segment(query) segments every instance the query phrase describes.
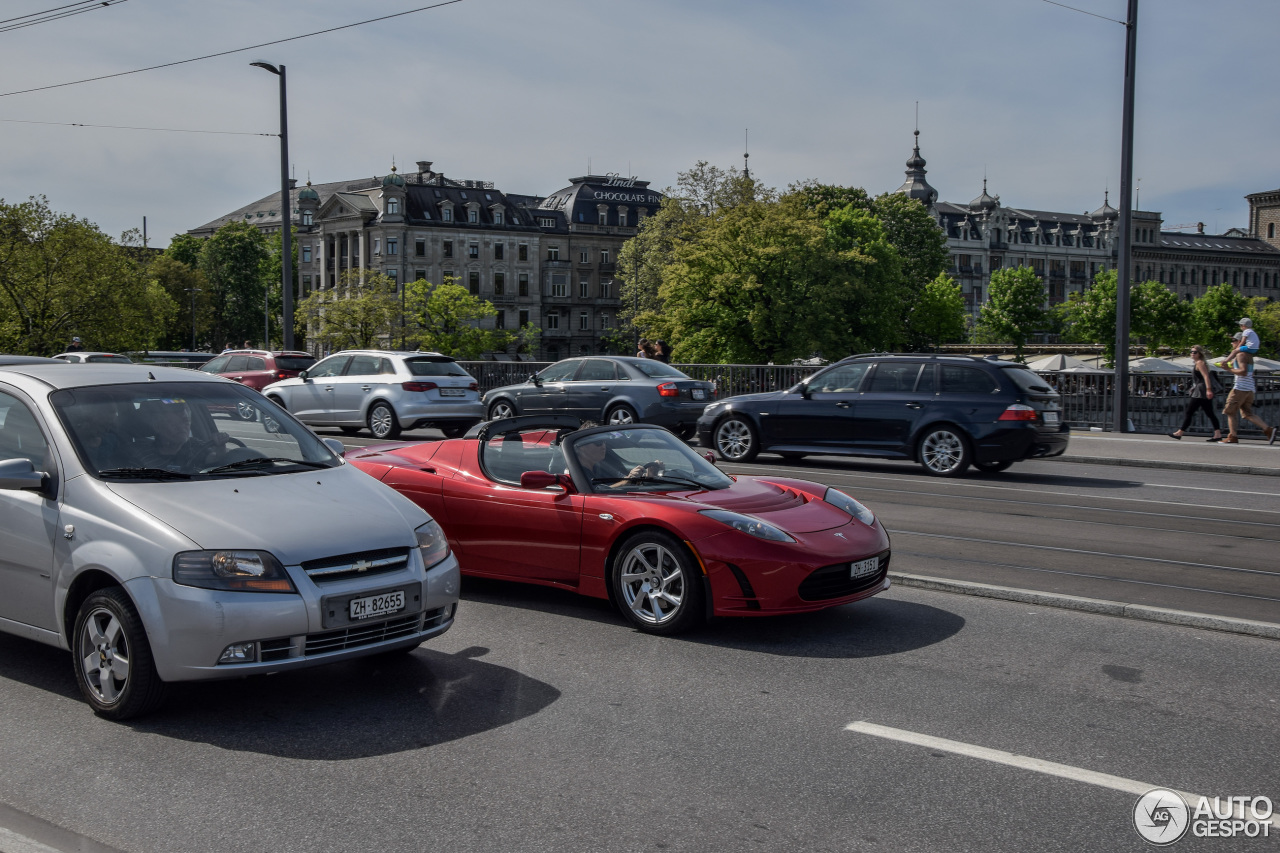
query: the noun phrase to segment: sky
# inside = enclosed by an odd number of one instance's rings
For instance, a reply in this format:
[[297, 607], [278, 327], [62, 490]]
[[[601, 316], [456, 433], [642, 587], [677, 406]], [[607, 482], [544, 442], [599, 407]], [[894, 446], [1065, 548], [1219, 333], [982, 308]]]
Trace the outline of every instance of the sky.
[[[146, 221], [152, 246], [279, 189], [279, 142], [278, 133], [278, 78], [248, 64], [257, 59], [287, 66], [290, 160], [299, 181], [327, 182], [384, 175], [394, 162], [405, 172], [424, 159], [449, 177], [493, 181], [502, 191], [546, 196], [584, 173], [633, 175], [661, 190], [698, 161], [739, 168], [748, 131], [752, 174], [777, 189], [809, 179], [887, 193], [902, 184], [918, 107], [921, 150], [942, 200], [966, 203], [987, 187], [1008, 206], [1076, 213], [1097, 209], [1107, 188], [1118, 207], [1125, 28], [1126, 0], [1063, 0], [1079, 12], [1040, 0], [467, 0], [369, 25], [154, 71], [24, 94], [5, 94], [241, 48], [412, 9], [432, 0], [126, 0], [88, 13], [0, 34], [0, 198], [10, 204], [43, 194], [53, 209], [90, 220], [114, 237]], [[1280, 92], [1274, 60], [1280, 17], [1278, 0], [1142, 0], [1139, 13], [1135, 145], [1136, 204], [1164, 214], [1166, 227], [1203, 221], [1210, 234], [1248, 225], [1245, 194], [1280, 188]], [[61, 6], [70, 0], [4, 0], [0, 20]], [[214, 131], [200, 134], [64, 126], [30, 121]]]

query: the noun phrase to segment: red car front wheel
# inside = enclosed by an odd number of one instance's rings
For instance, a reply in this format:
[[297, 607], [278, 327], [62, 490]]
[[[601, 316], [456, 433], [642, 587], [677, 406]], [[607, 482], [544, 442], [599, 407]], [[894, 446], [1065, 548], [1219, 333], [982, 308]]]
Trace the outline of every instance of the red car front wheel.
[[703, 585], [696, 564], [683, 545], [673, 537], [661, 531], [649, 531], [636, 534], [623, 543], [613, 562], [610, 574], [617, 602], [624, 614], [640, 630], [650, 633], [668, 635], [685, 631], [700, 621], [703, 605]]

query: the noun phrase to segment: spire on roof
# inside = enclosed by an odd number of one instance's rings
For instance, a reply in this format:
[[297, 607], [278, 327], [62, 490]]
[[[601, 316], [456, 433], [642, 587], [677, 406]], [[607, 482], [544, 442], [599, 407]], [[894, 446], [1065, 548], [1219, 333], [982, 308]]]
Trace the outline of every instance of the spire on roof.
[[912, 156], [906, 162], [907, 169], [905, 173], [907, 179], [897, 192], [906, 194], [910, 198], [917, 199], [927, 206], [934, 204], [938, 198], [938, 193], [927, 181], [926, 177], [925, 160], [920, 154], [919, 141], [919, 132], [918, 128], [914, 131], [915, 141]]

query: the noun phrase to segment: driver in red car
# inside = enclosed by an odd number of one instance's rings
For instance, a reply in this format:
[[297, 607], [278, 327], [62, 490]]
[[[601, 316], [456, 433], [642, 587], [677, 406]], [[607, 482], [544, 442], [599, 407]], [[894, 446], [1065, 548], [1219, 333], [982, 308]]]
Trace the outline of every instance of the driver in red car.
[[659, 461], [638, 465], [628, 469], [623, 459], [607, 445], [610, 433], [599, 433], [577, 442], [574, 447], [578, 462], [594, 485], [618, 488], [637, 478], [660, 477], [664, 472], [664, 465]]

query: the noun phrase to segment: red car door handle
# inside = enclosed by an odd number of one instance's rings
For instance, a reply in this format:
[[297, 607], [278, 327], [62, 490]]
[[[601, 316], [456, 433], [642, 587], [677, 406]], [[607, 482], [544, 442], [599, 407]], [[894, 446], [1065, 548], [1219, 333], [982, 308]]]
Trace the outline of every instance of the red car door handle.
[[243, 381], [243, 376], [232, 376], [234, 377], [229, 377], [235, 381]]
[[418, 468], [421, 471], [427, 473], [435, 474], [437, 470], [433, 467], [426, 466]]

